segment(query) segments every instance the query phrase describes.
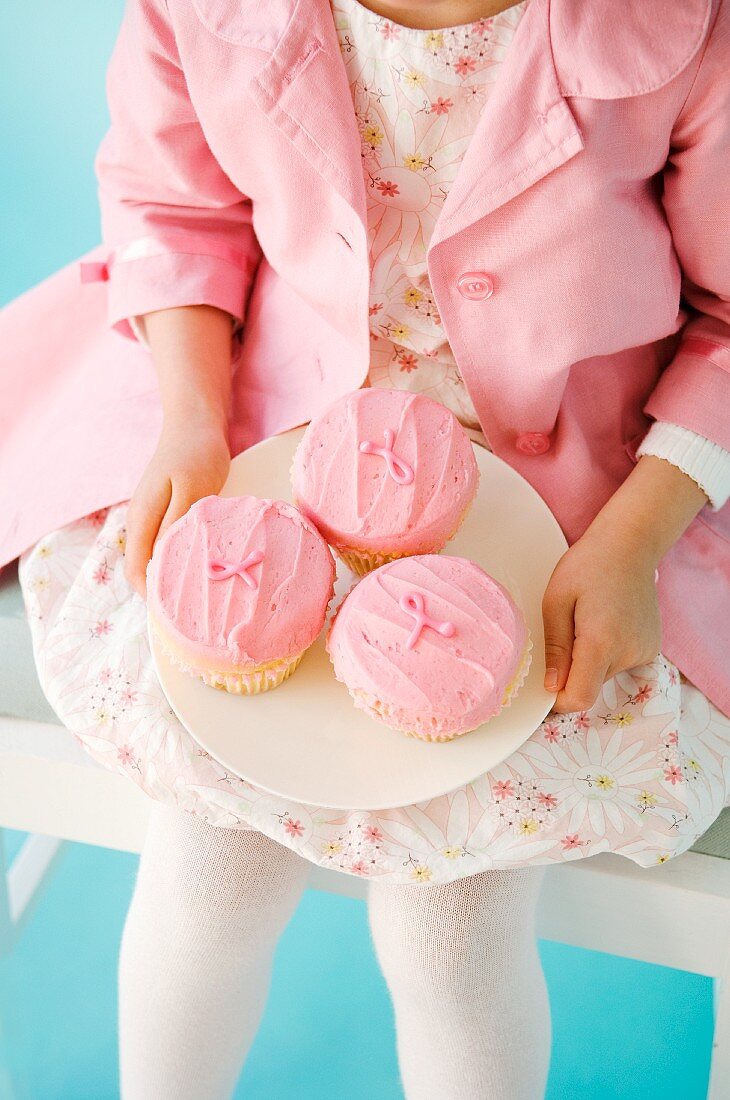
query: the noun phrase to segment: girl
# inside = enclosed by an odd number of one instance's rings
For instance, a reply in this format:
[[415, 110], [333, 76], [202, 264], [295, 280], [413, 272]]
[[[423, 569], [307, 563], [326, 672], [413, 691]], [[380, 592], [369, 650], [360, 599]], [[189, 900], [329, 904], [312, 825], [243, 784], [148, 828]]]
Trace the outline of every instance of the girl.
[[[686, 850], [717, 816], [730, 793], [730, 682], [727, 676], [730, 458], [730, 298], [726, 196], [730, 11], [721, 0], [616, 5], [593, 0], [130, 0], [107, 79], [112, 121], [97, 158], [105, 246], [58, 274], [5, 311], [2, 344], [24, 368], [4, 375], [14, 431], [5, 444], [3, 562], [18, 554], [41, 682], [54, 708], [98, 761], [126, 772], [156, 800], [122, 945], [120, 965], [121, 1080], [125, 1099], [227, 1097], [235, 1084], [263, 1008], [274, 945], [306, 884], [308, 860], [369, 878], [373, 940], [394, 1000], [401, 1073], [408, 1100], [534, 1100], [544, 1094], [550, 1047], [549, 1008], [534, 939], [535, 906], [545, 865], [610, 850], [649, 866]], [[143, 575], [155, 538], [199, 497], [220, 490], [232, 455], [268, 434], [303, 423], [338, 395], [365, 383], [426, 391], [453, 409], [474, 436], [531, 481], [553, 509], [570, 543], [545, 592], [546, 688], [557, 693], [555, 709], [522, 749], [491, 774], [431, 803], [378, 813], [341, 813], [283, 802], [232, 776], [194, 744], [169, 710], [155, 679], [146, 638]], [[32, 407], [33, 434], [18, 430], [21, 414]]]

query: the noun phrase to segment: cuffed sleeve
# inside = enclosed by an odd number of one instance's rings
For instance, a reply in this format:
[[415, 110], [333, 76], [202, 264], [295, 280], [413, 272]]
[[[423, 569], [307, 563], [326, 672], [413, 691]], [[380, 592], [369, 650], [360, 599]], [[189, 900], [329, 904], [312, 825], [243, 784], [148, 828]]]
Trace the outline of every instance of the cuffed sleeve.
[[716, 511], [726, 504], [730, 496], [730, 452], [714, 442], [689, 430], [665, 421], [657, 421], [650, 428], [636, 452], [637, 458], [644, 454], [652, 454], [669, 462], [681, 470], [696, 482], [708, 497], [711, 509]]
[[140, 326], [130, 320], [153, 310], [206, 303], [231, 313], [240, 328], [244, 320], [246, 302], [261, 251], [252, 226], [252, 203], [225, 174], [209, 148], [190, 98], [164, 0], [129, 0], [107, 72], [107, 93], [111, 124], [98, 149], [94, 164], [98, 182], [103, 239], [109, 250], [107, 259], [109, 323], [125, 335], [139, 339]]
[[730, 12], [726, 0], [719, 0], [710, 32], [693, 83], [673, 130], [669, 159], [665, 168], [663, 202], [682, 272], [682, 295], [690, 314], [674, 359], [664, 370], [643, 411], [658, 421], [666, 421], [689, 429], [730, 450], [730, 218], [728, 210], [728, 164], [730, 160], [730, 82], [727, 78], [727, 60], [730, 55]]

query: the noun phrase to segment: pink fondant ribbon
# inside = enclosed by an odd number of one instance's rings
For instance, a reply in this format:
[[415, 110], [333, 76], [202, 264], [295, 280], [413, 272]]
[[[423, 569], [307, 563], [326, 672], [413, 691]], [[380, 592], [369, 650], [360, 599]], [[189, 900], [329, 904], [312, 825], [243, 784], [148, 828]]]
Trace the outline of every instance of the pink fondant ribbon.
[[371, 441], [362, 441], [359, 446], [360, 453], [379, 455], [385, 460], [389, 474], [396, 483], [404, 485], [412, 484], [414, 477], [414, 471], [412, 467], [394, 453], [393, 448], [395, 435], [392, 429], [386, 429], [384, 433], [385, 446], [381, 447]]
[[456, 631], [454, 623], [450, 621], [437, 621], [426, 614], [425, 610], [424, 597], [419, 593], [411, 592], [403, 595], [399, 604], [400, 608], [414, 620], [414, 626], [405, 646], [410, 650], [416, 644], [423, 629], [427, 627], [434, 630], [445, 637], [452, 637]]
[[227, 561], [222, 559], [212, 558], [207, 562], [207, 577], [213, 580], [225, 580], [235, 575], [239, 576], [249, 588], [256, 589], [258, 585], [257, 581], [251, 576], [248, 571], [263, 560], [264, 555], [262, 551], [253, 551], [240, 563]]

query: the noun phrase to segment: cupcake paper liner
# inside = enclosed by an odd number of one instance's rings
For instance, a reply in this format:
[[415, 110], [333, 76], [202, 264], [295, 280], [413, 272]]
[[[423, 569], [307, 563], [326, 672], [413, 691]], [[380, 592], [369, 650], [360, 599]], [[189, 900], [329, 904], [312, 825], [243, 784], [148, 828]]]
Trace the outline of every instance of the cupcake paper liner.
[[362, 577], [383, 565], [398, 559], [409, 557], [440, 553], [456, 536], [460, 530], [470, 510], [474, 498], [472, 497], [464, 509], [455, 527], [448, 537], [441, 543], [430, 548], [420, 548], [416, 550], [402, 551], [385, 551], [373, 552], [357, 550], [353, 548], [332, 547], [336, 554], [355, 575]]
[[502, 703], [502, 709], [508, 707], [523, 685], [531, 666], [532, 661], [533, 645], [531, 636], [528, 630], [527, 637], [520, 664], [513, 678], [506, 687]]
[[371, 553], [349, 549], [342, 549], [334, 547], [335, 553], [353, 573], [362, 578], [375, 569], [396, 559], [413, 555], [398, 552], [390, 553]]
[[250, 696], [274, 689], [290, 677], [295, 672], [302, 659], [303, 653], [295, 657], [272, 662], [246, 673], [232, 674], [210, 672], [198, 673], [205, 683], [220, 690], [224, 690], [230, 693]]
[[291, 657], [273, 660], [253, 668], [238, 672], [224, 671], [193, 665], [181, 658], [169, 645], [163, 634], [155, 628], [155, 633], [160, 641], [166, 655], [180, 669], [190, 675], [200, 679], [208, 686], [234, 694], [250, 696], [274, 689], [286, 680], [294, 673], [301, 661], [305, 651]]

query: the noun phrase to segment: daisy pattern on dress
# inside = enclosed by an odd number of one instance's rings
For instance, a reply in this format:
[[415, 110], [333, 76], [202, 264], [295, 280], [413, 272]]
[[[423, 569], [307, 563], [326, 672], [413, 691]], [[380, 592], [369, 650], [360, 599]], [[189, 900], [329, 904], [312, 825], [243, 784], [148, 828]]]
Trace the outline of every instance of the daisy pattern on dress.
[[386, 133], [367, 167], [368, 223], [371, 255], [375, 257], [396, 239], [398, 243], [398, 259], [404, 264], [411, 262], [414, 245], [419, 254], [424, 254], [436, 223], [436, 219], [445, 199], [448, 186], [456, 176], [461, 159], [470, 139], [465, 137], [443, 145], [442, 138], [449, 119], [443, 115], [435, 115], [423, 131], [418, 133], [411, 113], [403, 108], [398, 114], [391, 136]]
[[[399, 341], [420, 355], [442, 344], [444, 337], [440, 316], [429, 285], [417, 274], [410, 275], [403, 265], [397, 262], [398, 240], [382, 251], [373, 267], [371, 297], [381, 305], [376, 323], [379, 334], [393, 339], [396, 331], [400, 330]], [[450, 348], [440, 363], [433, 366], [456, 366]]]
[[[393, 117], [397, 109], [397, 81], [395, 63], [402, 59], [403, 46], [398, 35], [387, 33], [368, 37], [367, 41], [373, 44], [372, 52], [361, 47], [363, 39], [359, 37], [357, 49], [353, 44], [353, 27], [348, 13], [340, 6], [334, 6], [335, 20], [342, 54], [351, 88], [358, 84], [360, 89], [378, 103], [386, 117]], [[379, 17], [369, 14], [373, 21], [378, 21]], [[385, 26], [386, 21], [380, 20]]]
[[505, 826], [504, 821], [489, 807], [473, 815], [467, 845], [473, 859], [480, 869], [495, 869], [511, 867], [527, 862], [545, 863], [559, 861], [561, 857], [556, 850], [557, 840], [550, 830], [531, 825], [516, 830]]
[[144, 676], [140, 678], [135, 701], [135, 714], [137, 718], [134, 731], [130, 735], [130, 742], [149, 759], [160, 759], [160, 763], [168, 766], [174, 761], [178, 761], [180, 765], [189, 765], [193, 758], [194, 743], [175, 716], [165, 698], [161, 698], [154, 681]]
[[705, 696], [700, 693], [692, 693], [689, 705], [685, 705], [683, 712], [682, 733], [681, 742], [686, 752], [698, 762], [705, 777], [712, 777], [719, 786], [723, 783], [726, 772], [730, 772], [730, 740], [724, 723], [717, 718], [717, 713]]
[[454, 411], [461, 409], [463, 413], [462, 423], [470, 423], [467, 405], [461, 402], [461, 393], [465, 392], [452, 383], [447, 364], [442, 362], [430, 363], [426, 355], [420, 355], [403, 346], [387, 339], [375, 340], [371, 348], [369, 384], [399, 389], [408, 392], [418, 392], [437, 400], [442, 400], [446, 387], [453, 395], [452, 402], [449, 406]]
[[[400, 26], [372, 12], [355, 0], [333, 0], [332, 9], [350, 84], [358, 79], [381, 94], [385, 110], [393, 120], [390, 101], [397, 87], [407, 94], [407, 89], [422, 84], [459, 87], [472, 80], [491, 81], [491, 71], [503, 58], [526, 5], [525, 0], [493, 18], [436, 30], [424, 30]], [[423, 99], [414, 93], [410, 98], [416, 108], [423, 106]], [[413, 80], [415, 73], [421, 80]]]
[[588, 825], [595, 833], [604, 833], [609, 825], [619, 833], [623, 833], [628, 824], [638, 821], [638, 795], [661, 778], [654, 751], [642, 742], [632, 740], [626, 743], [623, 728], [616, 729], [605, 744], [596, 728], [590, 728], [583, 741], [575, 740], [563, 745], [539, 745], [529, 741], [520, 752], [542, 773], [552, 777], [561, 816], [567, 815], [567, 833], [578, 833]]
[[[603, 851], [615, 851], [646, 867], [685, 851], [717, 815], [730, 790], [730, 722], [693, 687], [670, 675], [671, 665], [663, 658], [608, 681], [591, 711], [573, 715], [549, 716], [521, 748], [488, 774], [450, 794], [416, 805], [378, 812], [331, 810], [276, 797], [236, 776], [199, 747], [169, 709], [151, 660], [144, 604], [125, 583], [97, 586], [90, 563], [98, 560], [97, 530], [80, 522], [53, 534], [53, 554], [39, 557], [29, 550], [20, 563], [41, 682], [56, 710], [83, 747], [99, 763], [124, 774], [154, 798], [175, 805], [221, 827], [254, 827], [314, 862], [347, 873], [397, 883], [449, 882], [476, 871], [579, 859]], [[99, 534], [107, 547], [124, 524], [127, 505], [112, 507]], [[603, 722], [600, 716], [630, 708], [635, 720], [626, 726]], [[93, 638], [87, 624], [105, 619], [115, 622], [115, 631]], [[121, 551], [105, 550], [115, 581], [124, 562]], [[38, 595], [31, 583], [42, 570], [49, 587]], [[677, 767], [684, 781], [665, 782], [664, 769]], [[544, 736], [552, 723], [567, 735], [553, 742]], [[73, 560], [78, 571], [70, 584], [66, 579]], [[630, 703], [639, 693], [645, 701]]]

